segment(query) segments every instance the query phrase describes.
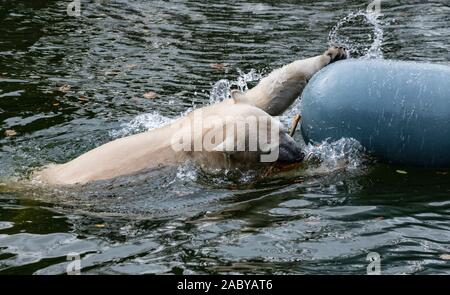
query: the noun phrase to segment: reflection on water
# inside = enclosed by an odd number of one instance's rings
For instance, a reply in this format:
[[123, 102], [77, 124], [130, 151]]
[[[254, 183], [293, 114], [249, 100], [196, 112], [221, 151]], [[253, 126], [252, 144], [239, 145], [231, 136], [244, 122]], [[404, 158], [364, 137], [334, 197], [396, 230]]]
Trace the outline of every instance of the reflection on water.
[[[404, 5], [403, 1], [382, 2], [382, 14], [375, 17], [361, 13], [368, 4], [364, 1], [293, 1], [278, 5], [271, 1], [227, 2], [118, 0], [101, 3], [84, 0], [80, 19], [65, 16], [67, 1], [44, 0], [0, 3], [0, 125], [0, 273], [25, 273], [52, 274], [65, 272], [67, 253], [80, 252], [84, 273], [122, 273], [365, 273], [367, 252], [380, 252], [383, 273], [449, 273], [449, 264], [441, 255], [450, 252], [449, 218], [450, 206], [449, 170], [421, 170], [374, 163], [351, 139], [305, 147], [311, 159], [296, 171], [280, 172], [262, 180], [256, 172], [221, 171], [208, 173], [186, 164], [70, 189], [52, 190], [14, 183], [14, 179], [23, 179], [34, 168], [53, 162], [65, 162], [109, 140], [161, 126], [189, 110], [228, 97], [230, 88], [249, 88], [272, 69], [295, 59], [313, 56], [325, 50], [328, 42], [346, 43], [355, 55], [449, 64], [450, 8], [445, 0]], [[297, 103], [280, 119], [287, 125], [300, 108]], [[158, 95], [153, 100], [143, 97], [150, 90]], [[15, 130], [16, 136], [4, 136], [4, 130]]]

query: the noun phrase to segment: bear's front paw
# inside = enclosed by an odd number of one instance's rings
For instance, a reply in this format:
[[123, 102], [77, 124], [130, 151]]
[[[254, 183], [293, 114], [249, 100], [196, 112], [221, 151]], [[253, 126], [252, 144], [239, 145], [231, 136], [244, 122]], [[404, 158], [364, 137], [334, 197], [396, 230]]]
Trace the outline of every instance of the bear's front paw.
[[335, 46], [331, 47], [323, 54], [330, 58], [330, 62], [328, 63], [332, 63], [339, 60], [345, 59], [348, 57], [346, 49], [344, 47], [340, 47]]

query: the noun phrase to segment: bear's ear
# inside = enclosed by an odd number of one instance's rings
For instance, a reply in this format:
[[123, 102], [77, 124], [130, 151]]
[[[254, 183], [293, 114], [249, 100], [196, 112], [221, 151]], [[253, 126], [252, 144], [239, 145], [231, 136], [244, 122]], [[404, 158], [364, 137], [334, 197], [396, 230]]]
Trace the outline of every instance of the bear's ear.
[[247, 103], [247, 101], [245, 97], [245, 93], [239, 90], [231, 90], [231, 97], [234, 101], [236, 103]]

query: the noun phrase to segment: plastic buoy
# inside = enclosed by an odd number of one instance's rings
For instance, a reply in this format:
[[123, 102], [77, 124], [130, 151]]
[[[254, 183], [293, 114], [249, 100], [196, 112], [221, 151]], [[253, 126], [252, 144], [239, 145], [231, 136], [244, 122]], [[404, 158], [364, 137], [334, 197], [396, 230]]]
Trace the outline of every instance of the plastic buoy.
[[381, 160], [391, 163], [429, 167], [450, 167], [450, 67], [445, 65], [387, 60], [344, 60], [326, 67], [314, 76], [303, 91], [301, 105], [301, 130], [305, 141], [320, 142], [325, 140], [334, 141], [343, 138], [355, 138], [370, 152]]

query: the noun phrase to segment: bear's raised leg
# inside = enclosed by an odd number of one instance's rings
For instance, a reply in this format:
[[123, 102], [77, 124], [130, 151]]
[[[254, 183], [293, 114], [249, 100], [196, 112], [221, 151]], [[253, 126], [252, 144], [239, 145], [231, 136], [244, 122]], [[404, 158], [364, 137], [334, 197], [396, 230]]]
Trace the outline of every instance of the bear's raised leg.
[[231, 95], [236, 103], [246, 103], [258, 107], [273, 116], [280, 115], [300, 96], [307, 83], [312, 77], [316, 73], [321, 69], [331, 63], [338, 60], [345, 59], [347, 56], [346, 50], [342, 47], [331, 47], [321, 55], [306, 59], [295, 61], [271, 72], [268, 76], [264, 78], [253, 88], [246, 92], [242, 92], [237, 90], [233, 90]]

